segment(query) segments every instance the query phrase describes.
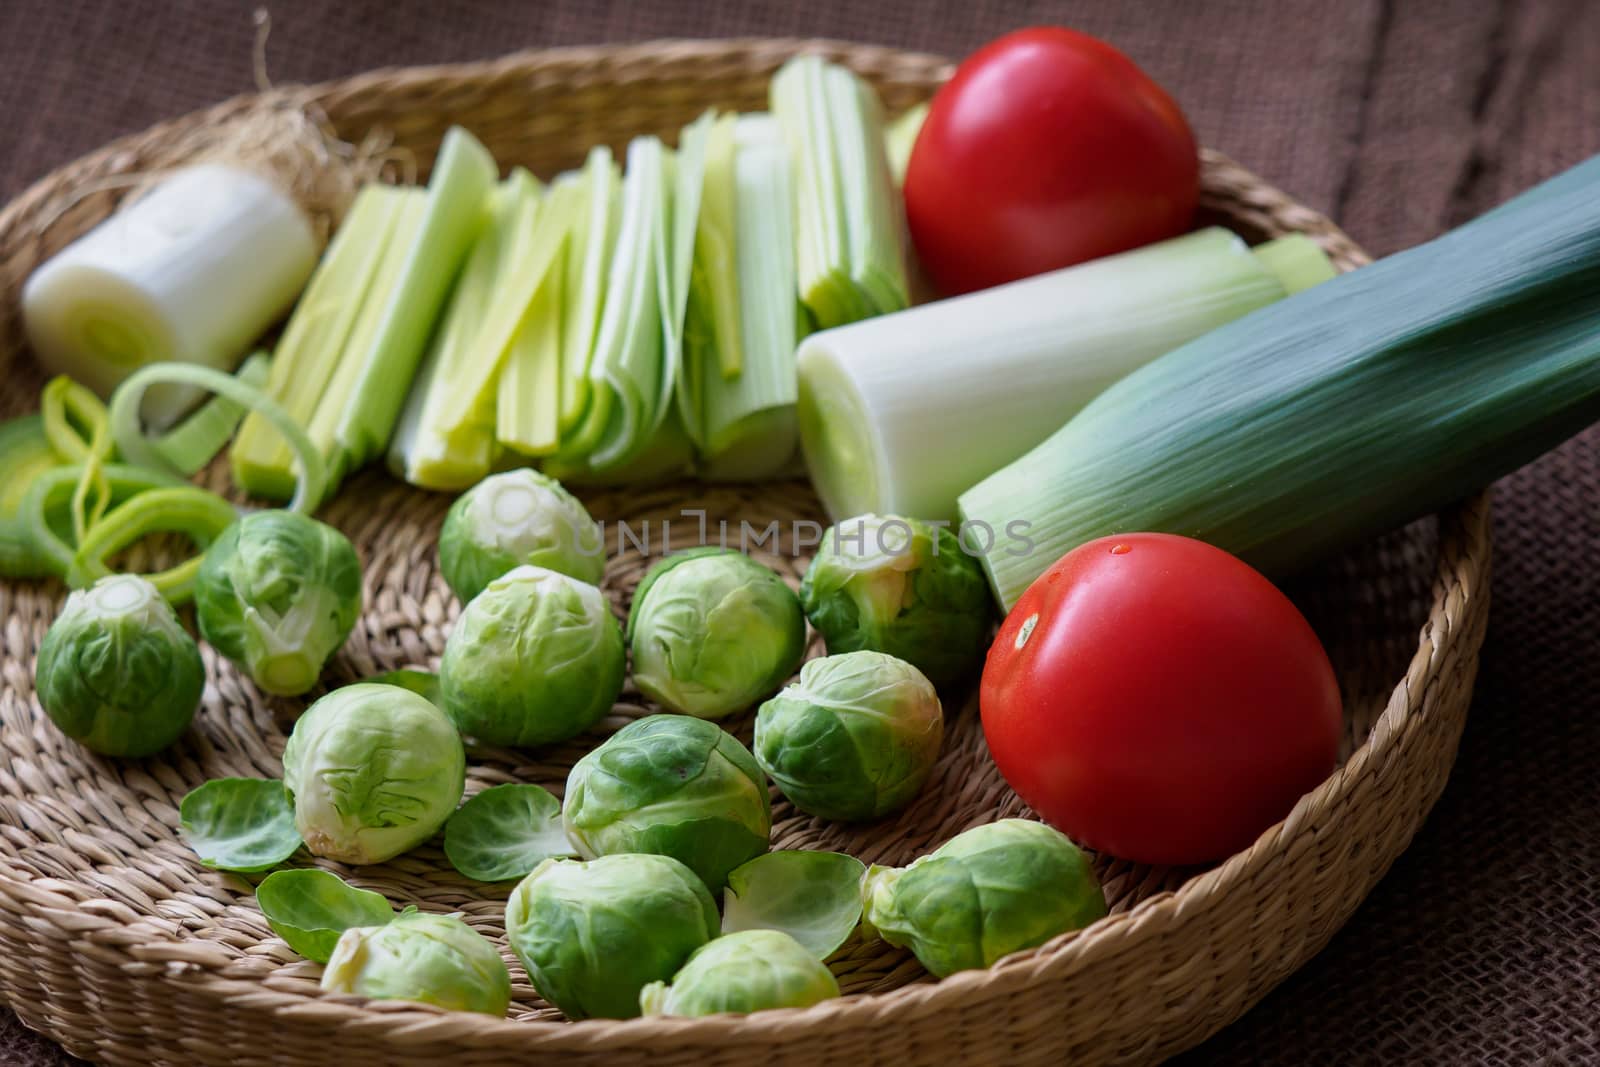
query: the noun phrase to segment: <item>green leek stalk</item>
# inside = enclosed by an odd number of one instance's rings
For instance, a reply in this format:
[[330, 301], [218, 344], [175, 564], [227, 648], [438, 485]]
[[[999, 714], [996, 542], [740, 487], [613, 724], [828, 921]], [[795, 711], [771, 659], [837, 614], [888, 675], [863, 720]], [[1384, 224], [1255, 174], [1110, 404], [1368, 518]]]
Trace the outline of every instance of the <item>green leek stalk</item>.
[[537, 241], [550, 252], [550, 265], [539, 281], [512, 338], [498, 386], [496, 404], [496, 433], [499, 445], [524, 457], [548, 456], [559, 447], [564, 305], [573, 247], [588, 204], [585, 184], [578, 174], [566, 174], [554, 181], [537, 219]]
[[570, 442], [563, 442], [562, 458], [598, 467], [619, 465], [642, 445], [663, 369], [657, 246], [666, 241], [668, 151], [655, 136], [642, 136], [630, 141], [622, 184], [622, 201], [616, 244], [604, 284], [604, 301], [588, 371], [589, 405]]
[[911, 154], [929, 109], [929, 104], [925, 102], [913, 107], [891, 122], [885, 133], [885, 148], [895, 186], [903, 186]]
[[[371, 351], [382, 330], [389, 297], [404, 274], [409, 250], [420, 232], [427, 209], [426, 195], [420, 194], [401, 200], [382, 258], [379, 262], [366, 296], [357, 311], [344, 347], [339, 352], [325, 354], [323, 358], [333, 360], [325, 389], [317, 399], [306, 430], [322, 455], [332, 490], [360, 464], [339, 440], [339, 425], [350, 405], [360, 402], [355, 390], [363, 372], [362, 353]], [[391, 385], [405, 395], [411, 383], [409, 379]], [[293, 467], [277, 472], [280, 476], [294, 473]]]
[[790, 59], [771, 80], [770, 108], [781, 124], [793, 157], [795, 169], [795, 223], [800, 297], [819, 327], [827, 328], [906, 308], [909, 300], [901, 242], [901, 210], [886, 155], [884, 126], [879, 103], [871, 87], [849, 71], [811, 54]]
[[[165, 463], [186, 477], [192, 477], [210, 463], [233, 437], [249, 408], [232, 397], [217, 395], [208, 400], [190, 416], [163, 436], [155, 446]], [[235, 376], [238, 381], [258, 391], [264, 389], [270, 376], [271, 358], [266, 352], [257, 352], [248, 357], [240, 366]]]
[[562, 377], [560, 407], [560, 428], [564, 439], [571, 439], [587, 415], [591, 400], [589, 378], [606, 290], [606, 276], [616, 248], [621, 200], [621, 175], [609, 149], [603, 145], [591, 149], [581, 174], [582, 202], [579, 206], [582, 222], [575, 223], [563, 281], [566, 299], [563, 310], [562, 337]]
[[445, 136], [429, 182], [426, 209], [411, 242], [393, 248], [390, 254], [404, 254], [402, 269], [391, 287], [382, 292], [383, 312], [379, 325], [365, 344], [346, 353], [342, 360], [354, 359], [358, 371], [334, 432], [348, 471], [381, 454], [390, 440], [427, 341], [458, 272], [486, 219], [486, 208], [498, 171], [494, 160], [477, 140], [460, 127], [452, 127]]
[[651, 135], [630, 142], [616, 249], [605, 287], [605, 300], [589, 374], [590, 406], [580, 427], [545, 466], [564, 480], [611, 484], [621, 478], [655, 479], [687, 469], [692, 458], [691, 444], [674, 405], [708, 141], [715, 123], [709, 112], [685, 129], [676, 154]]
[[0, 578], [44, 577], [53, 573], [49, 559], [34, 547], [21, 513], [23, 501], [32, 483], [46, 472], [62, 464], [65, 460], [54, 448], [45, 430], [42, 415], [32, 414], [0, 423], [0, 469], [5, 469], [6, 477], [0, 484]]
[[[404, 213], [420, 208], [424, 191], [373, 184], [362, 189], [313, 274], [278, 343], [265, 391], [303, 426], [311, 422], [320, 399], [326, 395], [355, 323], [379, 274], [384, 255]], [[246, 417], [229, 452], [234, 481], [251, 494], [282, 500], [292, 492], [295, 479], [290, 448], [262, 416], [254, 412]], [[323, 444], [324, 455], [332, 454], [331, 438]]]
[[962, 518], [1025, 531], [1032, 547], [1003, 546], [983, 557], [996, 595], [1008, 606], [1062, 553], [1095, 537], [1125, 531], [1167, 531], [1205, 539], [1271, 574], [1281, 574], [1448, 504], [1515, 469], [1600, 417], [1600, 306], [1594, 286], [1600, 275], [1600, 161], [1599, 156], [1514, 202], [1429, 243], [1309, 289], [1186, 344], [1114, 384], [1043, 444], [960, 496]]
[[517, 333], [538, 290], [552, 270], [561, 270], [560, 254], [566, 237], [562, 226], [540, 227], [542, 189], [527, 171], [518, 168], [496, 193], [489, 223], [477, 240], [413, 389], [390, 449], [390, 468], [416, 486], [438, 489], [464, 489], [490, 473], [496, 450], [496, 426], [501, 375]]
[[1040, 444], [1109, 384], [1167, 351], [1334, 273], [1325, 255], [1307, 238], [1295, 236], [1252, 251], [1232, 232], [1210, 228], [1130, 252], [811, 335], [798, 351], [800, 436], [808, 468], [824, 504], [835, 519], [866, 513], [907, 515], [930, 520], [953, 520], [959, 494]]
[[[769, 115], [751, 114], [727, 126], [727, 150], [716, 144], [707, 173], [707, 196], [696, 244], [696, 297], [692, 299], [679, 401], [684, 423], [694, 437], [702, 476], [715, 480], [751, 480], [773, 476], [783, 469], [797, 449], [794, 345], [799, 333], [790, 181], [791, 161], [779, 126]], [[739, 353], [736, 360], [726, 357], [729, 350]]]
[[553, 454], [560, 444], [559, 425], [561, 334], [565, 250], [553, 271], [535, 293], [526, 316], [512, 340], [497, 395], [497, 441], [502, 448], [522, 457], [538, 457]]

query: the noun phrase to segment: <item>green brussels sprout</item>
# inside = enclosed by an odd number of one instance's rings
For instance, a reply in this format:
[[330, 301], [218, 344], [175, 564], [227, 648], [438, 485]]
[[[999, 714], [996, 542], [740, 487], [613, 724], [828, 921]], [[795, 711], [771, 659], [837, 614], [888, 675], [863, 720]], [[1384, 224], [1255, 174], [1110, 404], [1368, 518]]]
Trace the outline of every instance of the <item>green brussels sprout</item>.
[[669, 984], [658, 980], [648, 985], [640, 992], [640, 1006], [644, 1015], [701, 1016], [725, 1012], [746, 1013], [770, 1009], [806, 1007], [840, 995], [839, 985], [830, 970], [789, 935], [775, 930], [749, 930], [725, 935], [699, 948]]
[[584, 858], [621, 853], [650, 853], [670, 856], [690, 867], [712, 892], [721, 893], [731, 870], [767, 850], [772, 826], [767, 784], [753, 756], [738, 740], [712, 723], [681, 716], [655, 714], [629, 724], [573, 765], [567, 783], [562, 815], [570, 840]]
[[47, 631], [39, 650], [35, 675], [36, 689], [45, 712], [62, 732], [95, 752], [110, 756], [140, 757], [156, 753], [177, 739], [190, 724], [204, 689], [204, 668], [197, 645], [181, 625], [175, 613], [150, 582], [135, 575], [111, 575], [70, 594], [63, 609]]
[[202, 637], [223, 655], [242, 665], [261, 690], [275, 695], [290, 696], [306, 693], [316, 682], [326, 661], [345, 643], [362, 605], [360, 562], [348, 538], [333, 528], [296, 512], [273, 510], [248, 514], [230, 526], [206, 552], [195, 585], [196, 614]]
[[523, 565], [498, 578], [465, 606], [445, 646], [440, 671], [442, 706], [461, 732], [489, 744], [512, 746], [536, 745], [568, 739], [590, 727], [610, 710], [621, 690], [626, 670], [622, 632], [598, 587], [546, 568]]
[[978, 561], [963, 551], [957, 535], [919, 520], [868, 514], [837, 523], [825, 533], [800, 586], [800, 596], [806, 616], [824, 639], [829, 653], [870, 650], [888, 653], [914, 665], [939, 687], [957, 683], [973, 674], [986, 650], [992, 610], [989, 589]]
[[553, 570], [597, 586], [603, 577], [605, 561], [603, 534], [581, 503], [552, 478], [525, 467], [487, 477], [457, 499], [447, 513], [439, 538], [439, 562], [443, 579], [464, 604], [478, 595], [490, 582], [520, 565], [529, 564]]
[[503, 1016], [509, 1006], [511, 994], [510, 974], [496, 947], [457, 916], [406, 911], [384, 925], [349, 928], [339, 937], [322, 975], [321, 986], [324, 990], [376, 999], [395, 999], [424, 1003], [447, 1009]]
[[363, 682], [336, 690], [316, 701], [295, 724], [283, 754], [284, 784], [293, 799], [296, 823], [308, 848], [316, 855], [356, 865], [382, 862], [425, 842], [446, 822], [461, 800], [465, 784], [465, 757], [461, 739], [447, 717], [425, 698], [397, 686]]
[[653, 565], [637, 589], [628, 621], [635, 684], [644, 695], [667, 709], [714, 720], [748, 707], [775, 691], [803, 660], [806, 640], [804, 616], [796, 596], [775, 573], [738, 551], [709, 546], [670, 556]]
[[517, 886], [505, 905], [508, 940], [538, 993], [572, 1019], [634, 1017], [640, 1014], [640, 991], [647, 983], [667, 979], [677, 972], [694, 951], [718, 935], [718, 916], [712, 896], [694, 872], [668, 856], [633, 854], [603, 857], [589, 862], [561, 859], [546, 859]]
[[898, 811], [916, 797], [938, 757], [943, 735], [943, 711], [932, 683], [913, 665], [882, 652], [860, 651], [811, 660], [803, 666], [799, 680], [762, 705], [756, 717], [753, 751], [759, 765], [797, 809], [819, 817], [845, 821], [873, 819]]
[[970, 829], [905, 868], [871, 867], [863, 884], [863, 931], [898, 947], [908, 947], [930, 972], [940, 978], [961, 970], [987, 967], [1005, 955], [1037, 946], [1062, 933], [1088, 925], [1107, 914], [1103, 893], [1087, 857], [1064, 835], [1042, 823], [1020, 819], [1008, 819]]

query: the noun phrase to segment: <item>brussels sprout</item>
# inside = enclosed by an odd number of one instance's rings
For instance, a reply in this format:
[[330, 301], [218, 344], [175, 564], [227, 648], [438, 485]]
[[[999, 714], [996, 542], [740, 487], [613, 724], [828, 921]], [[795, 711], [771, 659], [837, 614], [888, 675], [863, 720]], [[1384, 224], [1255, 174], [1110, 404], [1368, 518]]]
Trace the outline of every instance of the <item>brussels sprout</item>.
[[879, 652], [861, 651], [811, 660], [802, 669], [799, 680], [762, 705], [755, 722], [754, 753], [761, 767], [797, 809], [824, 818], [849, 821], [877, 818], [905, 807], [922, 787], [937, 758], [943, 736], [943, 713], [935, 689], [923, 674], [907, 662]]
[[326, 661], [344, 644], [361, 610], [361, 576], [358, 558], [348, 539], [336, 529], [296, 512], [273, 510], [248, 514], [230, 526], [206, 552], [195, 585], [196, 616], [203, 638], [226, 657], [242, 664], [259, 688], [274, 695], [291, 696], [306, 692], [315, 684]]
[[960, 682], [975, 671], [986, 649], [992, 609], [988, 588], [979, 563], [963, 551], [957, 535], [919, 520], [869, 514], [839, 522], [825, 533], [799, 589], [805, 613], [832, 653], [868, 650], [884, 652], [912, 663], [939, 687]]
[[628, 622], [635, 683], [643, 694], [669, 710], [714, 720], [748, 707], [774, 691], [798, 667], [805, 651], [805, 620], [797, 597], [774, 572], [737, 551], [708, 546], [667, 557], [652, 567], [636, 591]]
[[456, 916], [428, 914], [407, 910], [384, 925], [348, 929], [339, 937], [321, 978], [322, 989], [376, 999], [396, 999], [425, 1003], [446, 1009], [504, 1015], [510, 1003], [511, 987], [509, 972], [495, 946]]
[[806, 1007], [841, 995], [834, 975], [790, 935], [774, 930], [749, 930], [726, 935], [699, 948], [669, 984], [657, 980], [640, 992], [640, 1006], [645, 1015], [701, 1016], [724, 1012], [746, 1013], [770, 1009]]
[[584, 858], [621, 853], [650, 853], [670, 856], [689, 866], [714, 893], [722, 891], [730, 871], [768, 849], [771, 826], [770, 803], [765, 779], [750, 752], [733, 737], [712, 723], [680, 716], [655, 714], [629, 724], [573, 765], [566, 787], [563, 816], [569, 838]]
[[547, 568], [523, 565], [496, 579], [465, 607], [447, 641], [441, 662], [440, 682], [443, 707], [461, 732], [491, 745], [528, 746], [568, 739], [593, 725], [609, 711], [621, 691], [626, 667], [622, 632], [598, 588]]
[[204, 689], [204, 668], [196, 643], [182, 627], [174, 611], [147, 580], [133, 575], [112, 575], [71, 594], [40, 645], [35, 674], [36, 689], [45, 712], [62, 732], [95, 752], [111, 756], [145, 757], [166, 747], [182, 734], [191, 721]]
[[526, 467], [487, 477], [457, 499], [447, 513], [439, 538], [439, 562], [443, 578], [463, 604], [477, 596], [491, 581], [525, 563], [559, 572], [597, 586], [603, 577], [605, 559], [603, 533], [581, 504], [554, 479]]
[[1085, 926], [1106, 914], [1104, 896], [1087, 857], [1065, 836], [1040, 822], [1009, 819], [968, 830], [905, 868], [871, 867], [863, 884], [864, 932], [875, 933], [889, 944], [909, 948], [929, 971], [940, 978], [961, 970], [987, 967], [1005, 955], [1037, 946], [1062, 933]]
[[589, 861], [547, 859], [516, 887], [506, 905], [506, 926], [510, 945], [525, 967], [536, 991], [570, 1018], [632, 1018], [640, 1013], [639, 994], [644, 985], [672, 977], [694, 951], [718, 935], [718, 919], [713, 898], [694, 872], [670, 857], [651, 855], [616, 855]]
[[354, 864], [381, 863], [426, 841], [446, 822], [461, 800], [465, 783], [465, 755], [459, 735], [443, 713], [423, 697], [394, 685], [363, 683], [340, 688], [316, 701], [295, 724], [283, 754], [284, 782], [293, 799], [296, 823], [309, 850], [320, 856]]

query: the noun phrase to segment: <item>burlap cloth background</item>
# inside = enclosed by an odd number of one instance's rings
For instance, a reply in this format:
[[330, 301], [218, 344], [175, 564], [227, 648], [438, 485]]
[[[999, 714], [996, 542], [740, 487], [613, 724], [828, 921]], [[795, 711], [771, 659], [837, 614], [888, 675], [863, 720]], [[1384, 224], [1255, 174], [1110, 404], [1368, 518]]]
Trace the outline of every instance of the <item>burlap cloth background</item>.
[[[1145, 66], [1180, 99], [1203, 139], [1338, 221], [1376, 254], [1414, 244], [1600, 149], [1600, 3], [1571, 0], [1314, 0], [1244, 3], [1168, 0], [919, 4], [897, 0], [695, 0], [685, 3], [336, 0], [328, 4], [274, 0], [270, 69], [277, 81], [319, 80], [377, 66], [472, 59], [524, 47], [679, 36], [824, 35], [959, 55], [1007, 29], [1050, 20], [1108, 37]], [[1422, 834], [1332, 946], [1237, 1024], [1185, 1058], [1193, 1063], [1600, 1062], [1600, 467], [1597, 430], [1503, 482], [1497, 496], [1493, 618], [1475, 702], [1452, 783]], [[250, 5], [236, 0], [0, 1], [0, 197], [111, 137], [250, 88]], [[0, 1010], [0, 1063], [75, 1063]]]

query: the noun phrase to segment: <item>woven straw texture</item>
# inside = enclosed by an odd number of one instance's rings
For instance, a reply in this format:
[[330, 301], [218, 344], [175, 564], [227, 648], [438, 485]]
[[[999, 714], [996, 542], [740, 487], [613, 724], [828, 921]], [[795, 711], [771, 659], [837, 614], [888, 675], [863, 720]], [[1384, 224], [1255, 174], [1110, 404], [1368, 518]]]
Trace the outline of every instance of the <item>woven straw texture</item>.
[[[0, 585], [0, 747], [0, 994], [31, 1024], [85, 1057], [122, 1063], [495, 1063], [544, 1061], [717, 1065], [750, 1063], [1146, 1062], [1194, 1044], [1240, 1014], [1326, 942], [1407, 844], [1446, 781], [1469, 701], [1488, 608], [1488, 501], [1481, 496], [1329, 563], [1290, 587], [1330, 649], [1345, 693], [1347, 727], [1344, 765], [1247, 851], [1206, 872], [1100, 863], [1112, 917], [994, 967], [932, 983], [906, 952], [851, 941], [832, 961], [847, 997], [811, 1009], [709, 1019], [568, 1023], [536, 997], [511, 955], [515, 999], [507, 1021], [319, 995], [316, 966], [299, 960], [266, 929], [245, 879], [202, 869], [175, 835], [178, 799], [211, 776], [277, 776], [284, 735], [301, 703], [264, 699], [207, 648], [208, 692], [195, 728], [168, 754], [148, 761], [103, 761], [66, 742], [42, 716], [32, 691], [32, 657], [62, 595], [56, 585]], [[637, 132], [670, 133], [706, 106], [759, 107], [770, 72], [799, 46], [823, 49], [874, 80], [892, 111], [924, 98], [949, 71], [943, 59], [855, 45], [745, 39], [527, 53], [491, 63], [377, 72], [344, 82], [235, 101], [120, 141], [47, 177], [0, 215], [2, 414], [27, 409], [41, 381], [20, 343], [15, 295], [33, 267], [115, 207], [119, 192], [100, 189], [106, 177], [178, 163], [194, 128], [286, 102], [316, 104], [347, 137], [381, 125], [425, 168], [447, 124], [470, 126], [503, 164], [521, 163], [544, 175], [576, 162], [590, 143], [620, 144]], [[352, 537], [366, 566], [366, 612], [325, 680], [338, 685], [392, 667], [435, 664], [456, 607], [434, 570], [435, 539], [447, 502], [370, 474], [352, 481], [322, 515]], [[774, 847], [843, 848], [868, 861], [904, 863], [967, 827], [1026, 812], [988, 763], [974, 706], [950, 707], [946, 750], [923, 796], [897, 819], [848, 830], [775, 805]], [[719, 519], [781, 524], [783, 543], [761, 558], [795, 581], [806, 562], [794, 522], [824, 518], [807, 485], [781, 483], [736, 489], [690, 486], [586, 495], [595, 517], [655, 530], [649, 553], [664, 551], [663, 522], [671, 522], [678, 548], [697, 539], [689, 508]], [[1215, 154], [1205, 157], [1205, 212], [1254, 239], [1299, 229], [1314, 236], [1345, 270], [1366, 259], [1332, 224]], [[454, 875], [435, 842], [388, 864], [340, 873], [402, 905], [457, 912], [503, 947], [503, 894]], [[471, 750], [469, 792], [504, 781], [536, 781], [559, 793], [571, 762], [604, 734], [648, 709], [630, 689], [595, 733], [547, 750]], [[605, 587], [620, 613], [649, 558], [632, 546], [609, 559]], [[748, 740], [748, 716], [728, 725]]]

